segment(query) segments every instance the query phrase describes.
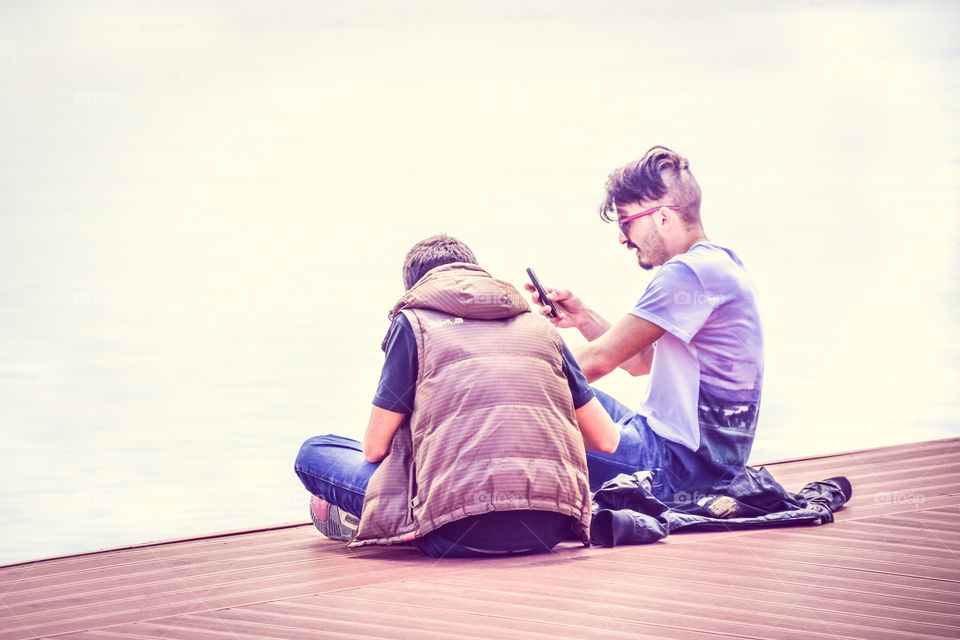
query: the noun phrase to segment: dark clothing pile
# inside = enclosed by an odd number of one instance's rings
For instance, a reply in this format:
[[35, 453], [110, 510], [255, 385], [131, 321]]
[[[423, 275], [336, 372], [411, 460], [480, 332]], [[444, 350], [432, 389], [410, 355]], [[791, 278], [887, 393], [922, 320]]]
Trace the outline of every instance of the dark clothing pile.
[[852, 486], [845, 477], [835, 477], [805, 485], [799, 493], [791, 493], [785, 490], [765, 468], [744, 467], [740, 473], [720, 490], [703, 493], [686, 494], [682, 492], [673, 493], [674, 501], [667, 502], [656, 499], [651, 491], [651, 471], [639, 471], [632, 474], [621, 474], [604, 483], [593, 495], [592, 543], [608, 547], [627, 544], [644, 544], [658, 541], [674, 531], [710, 531], [744, 529], [804, 524], [825, 524], [833, 521], [833, 515], [852, 497]]

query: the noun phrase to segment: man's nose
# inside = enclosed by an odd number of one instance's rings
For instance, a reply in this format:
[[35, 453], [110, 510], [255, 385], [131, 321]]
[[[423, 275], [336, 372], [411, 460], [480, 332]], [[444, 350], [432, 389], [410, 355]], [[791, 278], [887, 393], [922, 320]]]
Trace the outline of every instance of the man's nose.
[[629, 241], [629, 240], [621, 230], [619, 234], [618, 240], [621, 245], [626, 245]]

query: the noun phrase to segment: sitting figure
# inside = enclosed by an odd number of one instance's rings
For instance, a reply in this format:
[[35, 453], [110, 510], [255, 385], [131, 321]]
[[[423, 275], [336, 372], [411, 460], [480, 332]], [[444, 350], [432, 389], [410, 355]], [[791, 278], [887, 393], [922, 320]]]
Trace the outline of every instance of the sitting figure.
[[766, 502], [767, 492], [754, 486], [746, 465], [755, 438], [763, 375], [763, 340], [754, 284], [735, 251], [707, 239], [700, 216], [701, 191], [686, 159], [666, 147], [653, 147], [640, 159], [610, 173], [599, 213], [605, 220], [617, 223], [619, 243], [635, 254], [640, 268], [656, 271], [634, 307], [613, 324], [568, 290], [546, 288], [547, 302], [527, 286], [543, 315], [549, 313], [548, 300], [558, 308], [559, 314], [549, 320], [559, 328], [577, 328], [588, 342], [574, 351], [587, 380], [593, 383], [619, 367], [648, 381], [637, 411], [598, 390], [597, 397], [622, 432], [619, 447], [614, 454], [588, 454], [590, 485], [594, 491], [618, 475], [651, 470], [651, 493], [662, 502], [682, 504], [719, 492], [735, 491], [738, 497], [757, 488]]
[[335, 434], [311, 438], [302, 445], [294, 469], [311, 495], [311, 516], [318, 529], [329, 538], [349, 541], [349, 545], [410, 543], [427, 555], [464, 557], [548, 551], [565, 538], [589, 544], [591, 504], [585, 449], [612, 454], [618, 447], [620, 434], [553, 326], [531, 310], [517, 289], [481, 270], [469, 246], [442, 234], [417, 243], [406, 255], [402, 272], [406, 292], [390, 313], [392, 323], [383, 344], [385, 360], [363, 444]]

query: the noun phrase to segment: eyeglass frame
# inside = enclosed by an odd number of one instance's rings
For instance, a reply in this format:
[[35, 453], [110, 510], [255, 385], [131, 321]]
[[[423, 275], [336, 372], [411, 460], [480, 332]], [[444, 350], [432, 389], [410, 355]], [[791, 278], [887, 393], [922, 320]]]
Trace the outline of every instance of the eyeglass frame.
[[659, 205], [653, 208], [622, 218], [618, 218], [618, 222], [620, 231], [625, 237], [629, 237], [628, 233], [629, 225], [632, 221], [654, 213], [665, 207], [674, 211], [681, 209], [679, 206], [671, 205]]

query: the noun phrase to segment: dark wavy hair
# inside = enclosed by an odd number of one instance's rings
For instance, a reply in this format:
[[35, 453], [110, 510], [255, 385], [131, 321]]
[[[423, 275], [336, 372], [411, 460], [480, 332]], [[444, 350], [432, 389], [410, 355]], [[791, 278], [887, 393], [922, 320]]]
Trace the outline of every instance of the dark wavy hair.
[[681, 219], [688, 225], [700, 224], [700, 207], [701, 195], [699, 186], [690, 171], [687, 159], [666, 147], [654, 146], [646, 152], [640, 160], [629, 163], [615, 170], [608, 176], [605, 186], [604, 199], [598, 209], [601, 218], [609, 222], [617, 221], [616, 206], [634, 203], [650, 203], [661, 199], [670, 192], [673, 205], [678, 206]]
[[429, 270], [442, 265], [457, 262], [478, 264], [476, 257], [470, 248], [464, 243], [450, 236], [439, 234], [425, 239], [415, 244], [407, 253], [403, 265], [403, 278], [405, 289], [409, 291]]

